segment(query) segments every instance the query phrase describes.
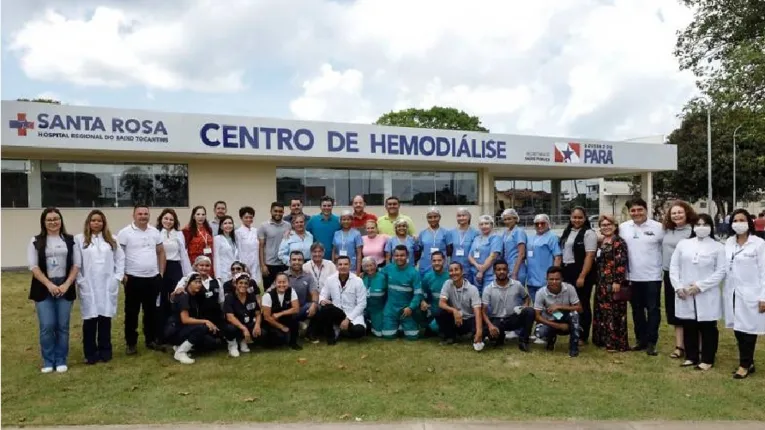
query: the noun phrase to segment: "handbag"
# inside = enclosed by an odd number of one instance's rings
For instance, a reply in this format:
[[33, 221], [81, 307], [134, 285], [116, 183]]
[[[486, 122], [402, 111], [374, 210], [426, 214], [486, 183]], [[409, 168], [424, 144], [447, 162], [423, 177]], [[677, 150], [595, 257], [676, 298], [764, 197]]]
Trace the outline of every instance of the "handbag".
[[617, 302], [626, 302], [631, 300], [632, 295], [632, 291], [631, 284], [626, 282], [621, 285], [619, 292], [613, 292], [613, 300]]

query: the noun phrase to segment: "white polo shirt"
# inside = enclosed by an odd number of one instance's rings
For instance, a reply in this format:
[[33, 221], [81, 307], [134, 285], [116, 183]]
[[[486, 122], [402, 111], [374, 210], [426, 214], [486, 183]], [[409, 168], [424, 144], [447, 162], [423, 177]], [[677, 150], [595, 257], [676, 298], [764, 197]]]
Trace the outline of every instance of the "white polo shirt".
[[619, 228], [619, 235], [627, 243], [629, 263], [627, 279], [631, 281], [638, 282], [662, 281], [662, 242], [664, 231], [662, 224], [656, 221], [649, 219], [638, 226], [633, 220], [622, 223]]
[[130, 276], [150, 278], [157, 276], [159, 272], [156, 247], [163, 243], [160, 233], [155, 227], [148, 225], [146, 230], [141, 230], [133, 222], [130, 225], [122, 229], [118, 235], [118, 242], [123, 248], [125, 255], [125, 274]]

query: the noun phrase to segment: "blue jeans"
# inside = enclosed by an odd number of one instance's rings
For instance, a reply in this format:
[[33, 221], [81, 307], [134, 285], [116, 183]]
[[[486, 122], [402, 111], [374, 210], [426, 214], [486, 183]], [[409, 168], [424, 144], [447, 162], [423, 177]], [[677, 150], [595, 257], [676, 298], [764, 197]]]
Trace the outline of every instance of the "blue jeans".
[[528, 285], [527, 288], [530, 298], [532, 307], [535, 303], [536, 296], [537, 292], [543, 288], [543, 286], [532, 286]]
[[307, 302], [300, 306], [297, 318], [299, 322], [300, 322], [304, 321], [308, 319], [308, 312], [310, 307], [312, 303], [311, 302]]
[[[39, 324], [39, 338], [44, 367], [53, 367], [67, 365], [67, 361], [69, 348], [69, 334], [70, 318], [73, 302], [62, 298], [55, 298], [51, 296], [40, 302], [35, 303]], [[51, 279], [57, 285], [63, 282], [57, 282]]]

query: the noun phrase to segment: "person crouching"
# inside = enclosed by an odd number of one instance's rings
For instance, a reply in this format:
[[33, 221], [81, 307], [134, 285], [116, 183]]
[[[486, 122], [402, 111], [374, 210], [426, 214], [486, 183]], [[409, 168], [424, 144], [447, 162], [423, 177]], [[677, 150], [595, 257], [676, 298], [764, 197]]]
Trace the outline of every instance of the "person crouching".
[[300, 306], [297, 294], [289, 285], [289, 279], [286, 273], [277, 273], [274, 282], [274, 287], [265, 293], [262, 299], [263, 317], [265, 321], [264, 330], [265, 328], [264, 338], [269, 346], [279, 346], [287, 344], [294, 350], [303, 350], [297, 342], [299, 325], [297, 318]]
[[546, 275], [547, 285], [538, 291], [534, 303], [534, 308], [536, 313], [537, 331], [537, 338], [543, 338], [547, 340], [547, 350], [553, 350], [558, 335], [569, 335], [569, 357], [575, 357], [579, 355], [579, 341], [581, 330], [579, 323], [579, 315], [582, 311], [582, 306], [579, 300], [575, 287], [562, 281], [562, 269], [556, 265], [548, 269]]
[[[314, 322], [318, 328], [317, 332], [322, 332], [326, 336], [328, 345], [335, 345], [339, 336], [355, 339], [363, 337], [366, 333], [366, 327], [364, 319], [364, 313], [367, 303], [367, 292], [362, 280], [351, 271], [351, 259], [347, 256], [339, 256], [336, 263], [339, 274], [331, 276], [322, 290], [319, 299], [321, 308]], [[335, 331], [335, 326], [339, 326], [339, 333]]]
[[260, 338], [262, 334], [261, 325], [261, 308], [259, 304], [257, 295], [251, 291], [251, 281], [248, 273], [240, 272], [233, 279], [234, 293], [226, 295], [223, 310], [226, 320], [224, 327], [224, 332], [228, 341], [228, 349], [230, 357], [238, 357], [240, 352], [246, 353], [250, 352], [249, 345], [256, 339]]

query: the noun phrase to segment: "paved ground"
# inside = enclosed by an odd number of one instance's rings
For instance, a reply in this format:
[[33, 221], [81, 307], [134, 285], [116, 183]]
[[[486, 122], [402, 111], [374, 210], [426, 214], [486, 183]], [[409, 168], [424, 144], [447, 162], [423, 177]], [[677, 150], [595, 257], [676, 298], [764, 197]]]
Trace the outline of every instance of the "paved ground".
[[765, 422], [732, 422], [728, 421], [712, 422], [645, 421], [641, 422], [628, 422], [606, 421], [506, 422], [433, 421], [431, 422], [411, 422], [384, 424], [366, 423], [360, 422], [315, 424], [311, 423], [289, 424], [243, 424], [221, 425], [194, 424], [115, 426], [73, 426], [36, 428], [26, 427], [26, 429], [49, 430], [83, 430], [104, 428], [110, 430], [131, 430], [146, 429], [163, 430], [167, 429], [190, 430], [253, 430], [257, 429], [268, 430], [328, 430], [333, 429], [384, 430], [490, 430], [498, 429], [509, 430], [655, 430], [679, 430], [683, 429], [704, 430], [765, 430]]

